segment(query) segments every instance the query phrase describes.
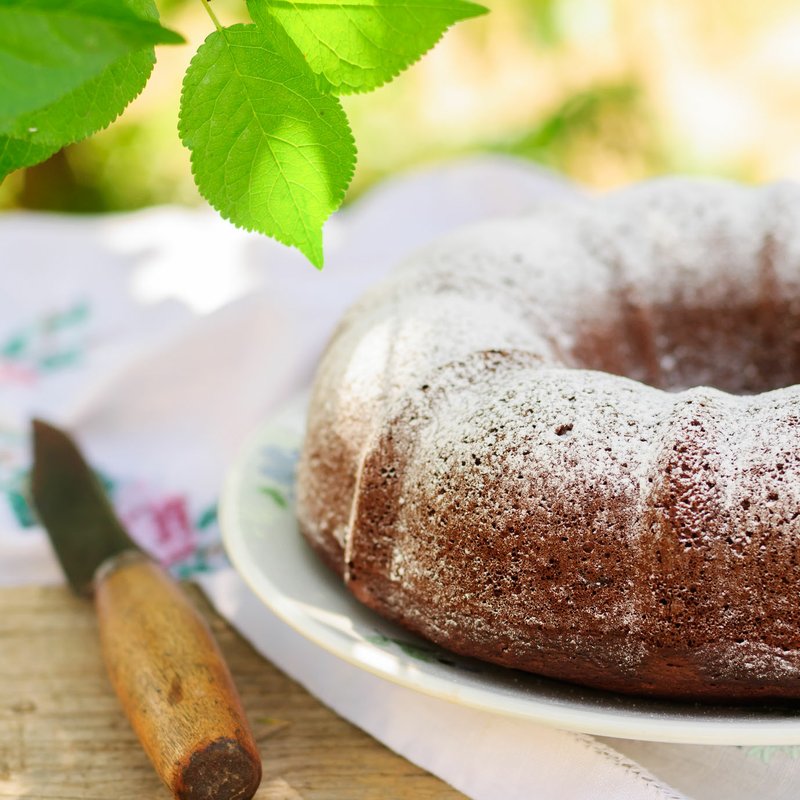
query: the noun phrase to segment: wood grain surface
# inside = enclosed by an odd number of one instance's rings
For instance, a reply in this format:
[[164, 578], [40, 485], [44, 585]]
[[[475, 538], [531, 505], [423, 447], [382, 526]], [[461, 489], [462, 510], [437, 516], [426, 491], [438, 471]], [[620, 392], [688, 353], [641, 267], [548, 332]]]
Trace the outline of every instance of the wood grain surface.
[[[0, 589], [0, 798], [34, 798], [38, 800], [168, 800], [170, 794], [161, 784], [126, 720], [104, 670], [93, 608], [89, 602], [74, 597], [64, 588]], [[213, 612], [197, 588], [188, 587], [189, 593], [210, 624], [231, 669], [261, 752], [264, 775], [256, 800], [296, 800], [300, 798], [338, 800], [453, 800], [464, 796], [403, 759], [334, 714], [260, 656]]]

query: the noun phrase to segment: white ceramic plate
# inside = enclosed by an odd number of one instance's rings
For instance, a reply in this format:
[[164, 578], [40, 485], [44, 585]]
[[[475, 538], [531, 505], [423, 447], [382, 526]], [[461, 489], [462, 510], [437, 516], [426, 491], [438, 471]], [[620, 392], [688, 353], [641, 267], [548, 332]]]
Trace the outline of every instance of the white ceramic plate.
[[221, 506], [221, 521], [226, 548], [236, 568], [266, 606], [305, 637], [358, 667], [411, 688], [453, 702], [586, 733], [646, 740], [714, 744], [764, 745], [800, 744], [800, 707], [758, 705], [749, 707], [680, 703], [639, 699], [583, 688], [456, 656], [386, 621], [357, 602], [331, 572], [317, 558], [299, 534], [293, 511], [294, 470], [304, 426], [305, 402], [298, 400], [261, 427], [242, 451], [226, 483]]

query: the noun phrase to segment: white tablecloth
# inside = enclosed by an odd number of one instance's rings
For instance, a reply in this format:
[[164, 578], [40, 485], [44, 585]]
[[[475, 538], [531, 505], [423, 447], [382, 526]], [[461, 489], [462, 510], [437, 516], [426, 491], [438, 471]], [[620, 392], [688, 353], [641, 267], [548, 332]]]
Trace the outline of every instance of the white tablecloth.
[[136, 538], [180, 575], [197, 577], [219, 609], [258, 649], [334, 709], [400, 753], [478, 800], [535, 798], [650, 799], [663, 798], [793, 800], [800, 792], [800, 747], [687, 746], [600, 739], [497, 716], [422, 696], [351, 667], [299, 637], [256, 601], [227, 563], [219, 541], [215, 505], [225, 470], [250, 430], [273, 410], [309, 384], [320, 350], [345, 307], [394, 263], [440, 233], [480, 219], [524, 212], [542, 204], [585, 201], [570, 184], [524, 163], [482, 157], [391, 180], [335, 217], [326, 229], [327, 266], [320, 275], [294, 253], [266, 239], [237, 231], [210, 211], [167, 208], [93, 218], [8, 213], [0, 219], [0, 585], [62, 581], [46, 540], [27, 506], [24, 487], [30, 463], [27, 422], [34, 413], [71, 428], [107, 483], [116, 507]]

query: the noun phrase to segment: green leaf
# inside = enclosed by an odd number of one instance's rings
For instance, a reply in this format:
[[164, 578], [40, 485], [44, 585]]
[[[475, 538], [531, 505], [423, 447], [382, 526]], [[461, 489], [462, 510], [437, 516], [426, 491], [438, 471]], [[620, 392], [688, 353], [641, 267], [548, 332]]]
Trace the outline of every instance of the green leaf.
[[8, 126], [5, 134], [39, 144], [54, 144], [60, 147], [78, 141], [110, 124], [143, 89], [156, 62], [152, 46], [122, 57], [107, 67], [97, 76], [45, 107], [17, 117], [13, 125]]
[[158, 43], [179, 43], [184, 40], [177, 34], [162, 27], [154, 20], [144, 18], [127, 4], [116, 0], [0, 0], [0, 131], [6, 132], [17, 116], [43, 108], [97, 76], [105, 69], [126, 55]]
[[321, 229], [325, 220], [340, 204], [353, 173], [356, 150], [346, 115], [337, 99], [319, 92], [313, 75], [296, 61], [283, 58], [274, 44], [253, 25], [237, 25], [211, 34], [195, 55], [184, 78], [179, 121], [180, 138], [191, 151], [192, 170], [200, 192], [225, 218], [246, 229], [259, 231], [301, 250], [318, 269], [323, 262]]
[[312, 71], [324, 76], [338, 94], [369, 91], [389, 81], [404, 69], [417, 60], [439, 40], [446, 29], [458, 21], [484, 14], [488, 9], [465, 0], [334, 0], [247, 0], [252, 19], [267, 31], [276, 22], [282, 26], [304, 55]]
[[[0, 182], [15, 169], [31, 166], [44, 160], [62, 147], [80, 140], [105, 127], [120, 115], [125, 108], [144, 88], [155, 63], [155, 54], [152, 46], [140, 50], [122, 57], [103, 70], [99, 75], [41, 109], [19, 116], [0, 139]], [[126, 0], [126, 4], [144, 19], [158, 20], [158, 12], [152, 0]]]
[[59, 149], [59, 145], [36, 144], [32, 142], [0, 134], [0, 183], [10, 173], [20, 168], [34, 165], [43, 161]]
[[293, 64], [301, 71], [305, 72], [314, 78], [318, 90], [323, 94], [336, 94], [335, 87], [320, 73], [316, 73], [311, 70], [305, 56], [281, 25], [269, 15], [265, 15], [257, 27], [261, 35], [268, 41], [270, 49], [284, 60]]

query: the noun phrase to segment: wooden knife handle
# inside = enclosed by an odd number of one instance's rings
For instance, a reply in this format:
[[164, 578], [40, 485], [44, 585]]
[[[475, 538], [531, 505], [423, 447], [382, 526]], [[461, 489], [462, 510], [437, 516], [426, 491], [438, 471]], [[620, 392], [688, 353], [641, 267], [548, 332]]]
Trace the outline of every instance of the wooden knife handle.
[[103, 654], [111, 681], [133, 728], [161, 779], [179, 800], [250, 800], [261, 780], [261, 761], [237, 692], [222, 655], [208, 627], [182, 591], [162, 569], [143, 554], [125, 554], [108, 568], [101, 567], [96, 578], [95, 595]]

